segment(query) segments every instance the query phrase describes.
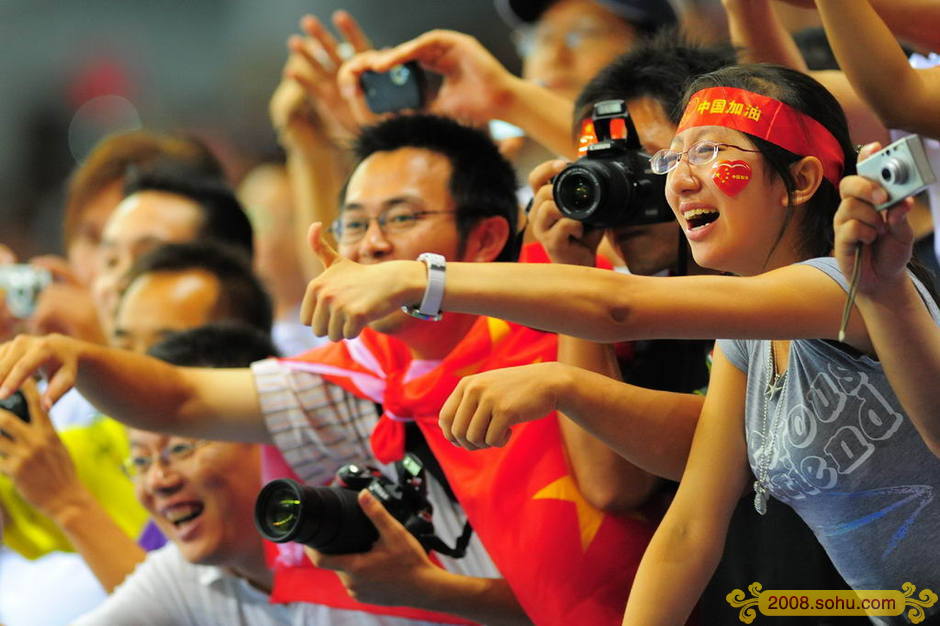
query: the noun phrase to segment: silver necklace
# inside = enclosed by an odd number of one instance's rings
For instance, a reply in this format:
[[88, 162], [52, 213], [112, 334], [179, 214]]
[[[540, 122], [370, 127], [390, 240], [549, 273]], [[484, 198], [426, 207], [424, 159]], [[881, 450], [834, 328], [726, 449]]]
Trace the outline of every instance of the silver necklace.
[[[775, 364], [773, 342], [770, 341], [768, 353], [768, 383], [763, 393], [762, 412], [762, 442], [759, 451], [757, 476], [753, 486], [755, 492], [754, 501], [755, 510], [762, 516], [766, 513], [769, 494], [769, 474], [771, 457], [773, 453], [776, 437], [776, 430], [773, 425], [779, 421], [779, 415], [785, 399], [789, 379], [788, 372], [789, 368], [778, 376], [775, 371]], [[769, 419], [769, 407], [771, 400], [779, 392], [779, 401], [774, 413], [773, 420]]]

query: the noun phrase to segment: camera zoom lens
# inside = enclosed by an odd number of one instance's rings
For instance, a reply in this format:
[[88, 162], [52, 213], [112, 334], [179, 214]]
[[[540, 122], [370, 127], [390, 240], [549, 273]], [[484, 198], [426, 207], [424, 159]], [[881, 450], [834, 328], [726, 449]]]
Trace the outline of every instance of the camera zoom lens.
[[284, 481], [274, 481], [267, 488], [262, 490], [257, 502], [255, 516], [257, 525], [262, 534], [270, 540], [277, 541], [292, 537], [295, 533], [302, 514], [302, 503], [299, 485], [295, 487], [292, 482]]
[[263, 487], [256, 501], [254, 516], [255, 525], [262, 536], [270, 541], [281, 543], [291, 541], [305, 544], [327, 554], [341, 554], [368, 550], [378, 536], [377, 531], [358, 505], [357, 491], [339, 487], [315, 487], [302, 485], [290, 479], [276, 479]]
[[881, 170], [881, 177], [884, 182], [891, 184], [903, 184], [907, 181], [908, 175], [908, 168], [906, 163], [897, 158], [893, 158], [886, 161]]
[[571, 210], [580, 211], [586, 210], [594, 204], [596, 197], [596, 189], [594, 181], [583, 174], [576, 173], [569, 176], [565, 179], [561, 188], [561, 198], [564, 205]]
[[273, 535], [285, 535], [289, 534], [299, 519], [301, 503], [296, 494], [289, 489], [281, 489], [270, 496], [270, 504], [265, 510], [265, 518], [264, 523], [269, 532]]

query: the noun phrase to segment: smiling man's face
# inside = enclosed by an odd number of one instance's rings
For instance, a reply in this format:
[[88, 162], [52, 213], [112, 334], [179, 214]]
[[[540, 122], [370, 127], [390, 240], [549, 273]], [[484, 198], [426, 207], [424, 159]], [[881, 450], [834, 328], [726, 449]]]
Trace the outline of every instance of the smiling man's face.
[[[254, 501], [260, 488], [260, 471], [258, 447], [252, 444], [217, 442], [202, 442], [140, 430], [130, 430], [129, 435], [132, 457], [149, 457], [153, 462], [150, 468], [135, 478], [136, 495], [167, 538], [175, 543], [184, 557], [191, 563], [226, 566], [238, 563], [256, 550], [259, 538], [253, 524]], [[200, 443], [185, 458], [175, 458], [174, 449], [180, 450], [193, 443]], [[162, 451], [167, 451], [170, 463], [156, 460]]]

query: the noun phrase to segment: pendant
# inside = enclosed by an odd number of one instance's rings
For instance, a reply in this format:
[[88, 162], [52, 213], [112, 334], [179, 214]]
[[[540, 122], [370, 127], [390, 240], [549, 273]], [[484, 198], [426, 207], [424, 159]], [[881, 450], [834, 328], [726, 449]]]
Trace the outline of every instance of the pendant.
[[766, 387], [765, 394], [767, 398], [771, 398], [783, 389], [783, 385], [781, 381], [782, 376], [774, 376], [768, 383]]
[[754, 506], [757, 513], [761, 515], [765, 515], [767, 508], [767, 491], [759, 481], [754, 481], [754, 488], [755, 493], [754, 500]]

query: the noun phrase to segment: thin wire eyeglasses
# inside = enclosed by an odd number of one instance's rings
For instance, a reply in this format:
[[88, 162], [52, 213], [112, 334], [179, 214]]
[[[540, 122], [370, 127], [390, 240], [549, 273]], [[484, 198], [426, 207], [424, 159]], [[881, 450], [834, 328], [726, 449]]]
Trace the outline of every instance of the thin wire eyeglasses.
[[683, 155], [687, 155], [687, 160], [690, 165], [705, 165], [715, 160], [721, 148], [733, 148], [746, 152], [761, 152], [758, 150], [745, 148], [732, 144], [704, 140], [694, 143], [687, 151], [679, 152], [669, 149], [662, 149], [655, 153], [650, 159], [651, 170], [657, 174], [666, 174], [677, 167]]
[[213, 442], [209, 440], [194, 440], [192, 441], [178, 441], [163, 448], [157, 456], [133, 455], [123, 461], [123, 469], [129, 478], [136, 480], [146, 475], [157, 460], [165, 469], [191, 457], [196, 449]]
[[372, 221], [376, 221], [383, 233], [398, 233], [406, 231], [414, 227], [418, 221], [428, 215], [443, 214], [456, 214], [455, 210], [445, 210], [437, 211], [421, 210], [405, 206], [393, 206], [384, 210], [377, 216], [372, 217], [361, 213], [349, 213], [345, 212], [336, 220], [332, 224], [330, 228], [338, 243], [347, 245], [356, 243], [364, 237]]

